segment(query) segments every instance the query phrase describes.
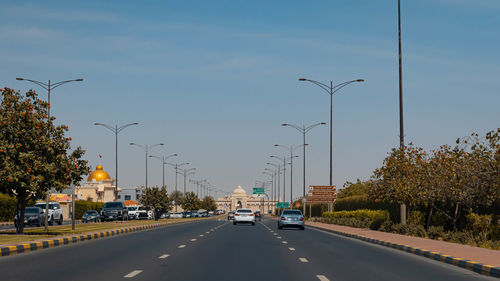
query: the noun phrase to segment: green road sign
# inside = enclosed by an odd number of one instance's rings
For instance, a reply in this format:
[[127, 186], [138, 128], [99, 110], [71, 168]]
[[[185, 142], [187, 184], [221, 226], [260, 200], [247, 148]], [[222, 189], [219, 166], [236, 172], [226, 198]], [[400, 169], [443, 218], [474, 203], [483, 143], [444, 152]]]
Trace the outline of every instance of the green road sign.
[[283, 202], [277, 202], [276, 204], [276, 208], [283, 208]]
[[256, 195], [264, 195], [264, 188], [255, 188], [254, 186], [253, 190], [253, 194]]
[[276, 204], [276, 208], [289, 208], [290, 204], [289, 206], [289, 202], [277, 202]]
[[284, 202], [284, 208], [289, 208], [290, 207], [289, 202]]

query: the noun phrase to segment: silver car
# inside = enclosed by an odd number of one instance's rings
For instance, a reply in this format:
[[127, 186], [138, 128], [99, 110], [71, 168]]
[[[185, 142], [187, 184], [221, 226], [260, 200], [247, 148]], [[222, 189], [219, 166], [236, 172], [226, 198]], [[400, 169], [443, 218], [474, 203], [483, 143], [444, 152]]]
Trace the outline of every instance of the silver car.
[[291, 209], [287, 209], [289, 210], [284, 210], [278, 220], [278, 229], [283, 229], [283, 227], [297, 227], [304, 231], [305, 228], [304, 217], [301, 211], [299, 210]]

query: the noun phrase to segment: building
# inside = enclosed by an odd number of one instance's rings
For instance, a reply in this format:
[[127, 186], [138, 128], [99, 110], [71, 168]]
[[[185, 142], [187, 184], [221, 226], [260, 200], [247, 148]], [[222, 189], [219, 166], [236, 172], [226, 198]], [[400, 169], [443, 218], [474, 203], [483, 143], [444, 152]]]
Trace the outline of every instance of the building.
[[142, 186], [134, 188], [123, 188], [119, 189], [117, 201], [124, 201], [131, 200], [138, 201], [140, 198], [145, 188]]
[[255, 195], [251, 196], [247, 195], [245, 190], [239, 185], [232, 193], [216, 200], [217, 208], [227, 211], [233, 211], [239, 208], [247, 208], [253, 211], [260, 211], [264, 213], [274, 212], [276, 205], [276, 201], [274, 201], [267, 199], [262, 195]]
[[89, 200], [95, 202], [105, 202], [116, 201], [116, 194], [122, 190], [118, 188], [114, 185], [115, 180], [111, 178], [107, 172], [103, 170], [103, 166], [98, 165], [95, 170], [89, 175], [86, 183], [82, 186], [75, 187], [75, 194], [79, 200]]

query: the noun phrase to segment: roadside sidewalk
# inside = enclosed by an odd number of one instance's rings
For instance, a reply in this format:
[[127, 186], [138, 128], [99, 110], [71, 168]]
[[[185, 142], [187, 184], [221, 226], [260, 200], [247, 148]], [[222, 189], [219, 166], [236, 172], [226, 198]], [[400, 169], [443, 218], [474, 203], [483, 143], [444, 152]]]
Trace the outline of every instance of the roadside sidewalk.
[[500, 277], [500, 251], [482, 248], [442, 241], [403, 235], [359, 228], [338, 225], [307, 221], [306, 225], [353, 238], [398, 249], [459, 266], [476, 272], [495, 277]]

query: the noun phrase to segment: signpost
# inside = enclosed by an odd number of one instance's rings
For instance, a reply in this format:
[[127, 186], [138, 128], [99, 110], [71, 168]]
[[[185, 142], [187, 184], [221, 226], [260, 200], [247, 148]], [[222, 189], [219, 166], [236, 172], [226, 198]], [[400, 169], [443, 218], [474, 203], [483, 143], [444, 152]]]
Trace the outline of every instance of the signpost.
[[336, 191], [335, 186], [310, 186], [310, 189], [308, 194], [306, 197], [306, 205], [307, 203], [314, 204], [328, 204], [329, 209], [330, 211], [330, 204], [332, 204], [336, 199]]
[[262, 188], [254, 187], [253, 190], [253, 194], [256, 195], [264, 195], [264, 188]]

